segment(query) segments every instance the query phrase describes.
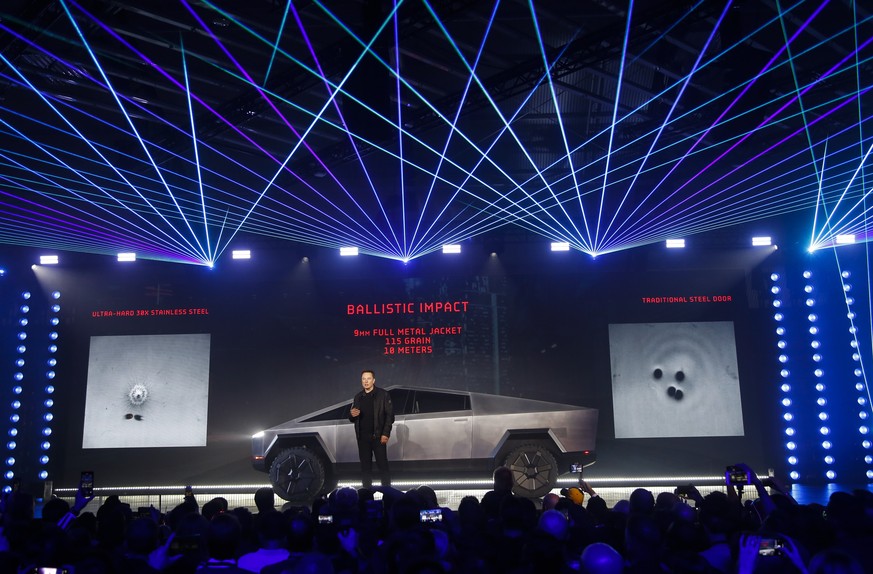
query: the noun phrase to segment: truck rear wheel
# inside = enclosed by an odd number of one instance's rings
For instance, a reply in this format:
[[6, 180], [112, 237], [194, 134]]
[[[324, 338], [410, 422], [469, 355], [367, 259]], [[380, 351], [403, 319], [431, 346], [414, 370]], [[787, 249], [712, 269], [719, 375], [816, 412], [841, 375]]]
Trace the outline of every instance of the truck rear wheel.
[[543, 496], [554, 488], [557, 483], [558, 469], [556, 458], [547, 445], [541, 442], [534, 442], [519, 446], [512, 450], [506, 458], [504, 463], [512, 472], [514, 486], [513, 491], [516, 495], [529, 498], [537, 498]]

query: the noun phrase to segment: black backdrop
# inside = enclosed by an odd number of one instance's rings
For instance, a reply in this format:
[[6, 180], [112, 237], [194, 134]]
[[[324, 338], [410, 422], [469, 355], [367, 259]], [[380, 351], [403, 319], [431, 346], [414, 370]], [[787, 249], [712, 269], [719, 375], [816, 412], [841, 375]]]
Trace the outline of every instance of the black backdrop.
[[[359, 372], [365, 368], [376, 369], [378, 385], [401, 384], [496, 393], [600, 408], [597, 461], [587, 476], [718, 475], [728, 463], [744, 460], [762, 469], [774, 465], [768, 452], [768, 406], [775, 404], [773, 347], [768, 314], [757, 305], [771, 267], [760, 251], [742, 250], [695, 255], [653, 248], [592, 259], [577, 253], [549, 253], [539, 244], [513, 246], [494, 256], [489, 249], [468, 248], [462, 256], [431, 255], [407, 264], [367, 257], [341, 258], [333, 251], [310, 249], [304, 262], [301, 253], [257, 253], [250, 261], [223, 261], [214, 269], [149, 261], [125, 265], [97, 256], [65, 257], [61, 267], [37, 269], [36, 276], [44, 292], [61, 291], [62, 306], [56, 388], [55, 446], [50, 470], [57, 486], [74, 485], [81, 469], [94, 469], [100, 485], [241, 484], [264, 482], [265, 476], [252, 470], [248, 459], [251, 433], [350, 397], [359, 387]], [[615, 439], [610, 366], [609, 324], [732, 321], [735, 333], [744, 436]], [[93, 336], [210, 334], [206, 446], [162, 448], [81, 448], [91, 340]], [[451, 311], [427, 313], [420, 304], [444, 303]], [[650, 416], [670, 416], [654, 404]], [[451, 330], [446, 334], [430, 334], [433, 327]], [[133, 318], [117, 311], [145, 313]], [[183, 394], [172, 400], [190, 400]]]

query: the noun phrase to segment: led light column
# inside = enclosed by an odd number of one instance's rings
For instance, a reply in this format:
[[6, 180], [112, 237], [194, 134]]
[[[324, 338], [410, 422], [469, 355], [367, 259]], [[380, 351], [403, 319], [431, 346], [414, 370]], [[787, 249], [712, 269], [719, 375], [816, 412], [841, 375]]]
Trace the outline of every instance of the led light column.
[[782, 418], [784, 422], [784, 433], [786, 438], [785, 447], [788, 452], [786, 459], [790, 467], [789, 475], [792, 480], [797, 480], [800, 476], [796, 468], [799, 462], [798, 455], [798, 430], [795, 424], [794, 403], [795, 399], [790, 378], [789, 362], [786, 320], [783, 308], [782, 292], [784, 288], [784, 281], [781, 275], [773, 272], [770, 277], [770, 291], [773, 296], [772, 303], [774, 310], [773, 318], [776, 324], [777, 344], [777, 358], [780, 364], [780, 384], [782, 412]]
[[7, 432], [6, 452], [4, 477], [7, 482], [2, 489], [6, 492], [11, 491], [11, 483], [15, 478], [22, 479], [17, 472], [16, 462], [19, 451], [19, 435], [21, 421], [22, 397], [25, 385], [29, 385], [29, 381], [25, 380], [25, 373], [27, 346], [31, 292], [23, 291], [19, 297], [17, 343], [16, 350], [15, 367], [12, 377], [12, 392], [13, 398], [10, 404], [11, 412], [9, 419], [10, 423]]

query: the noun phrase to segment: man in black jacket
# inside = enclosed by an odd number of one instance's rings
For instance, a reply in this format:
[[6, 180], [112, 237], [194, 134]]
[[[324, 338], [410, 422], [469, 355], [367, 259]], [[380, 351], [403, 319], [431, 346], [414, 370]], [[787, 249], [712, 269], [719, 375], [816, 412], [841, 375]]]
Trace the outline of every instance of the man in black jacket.
[[390, 485], [390, 479], [387, 454], [387, 445], [394, 420], [393, 407], [389, 392], [375, 386], [375, 373], [371, 370], [364, 370], [361, 374], [361, 382], [363, 390], [354, 397], [349, 420], [354, 422], [361, 466], [363, 487], [368, 488], [372, 487], [372, 462], [374, 456], [383, 487]]

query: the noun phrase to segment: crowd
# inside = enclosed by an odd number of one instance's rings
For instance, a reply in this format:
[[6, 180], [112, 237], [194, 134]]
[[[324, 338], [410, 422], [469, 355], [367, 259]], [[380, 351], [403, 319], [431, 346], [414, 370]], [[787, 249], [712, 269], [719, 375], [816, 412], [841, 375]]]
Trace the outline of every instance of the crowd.
[[426, 485], [404, 492], [388, 487], [365, 489], [340, 488], [309, 506], [276, 508], [272, 490], [265, 488], [255, 492], [256, 513], [244, 508], [229, 508], [225, 499], [215, 498], [201, 505], [192, 495], [164, 515], [155, 510], [136, 514], [116, 496], [107, 497], [96, 513], [82, 512], [89, 500], [80, 493], [72, 505], [56, 497], [44, 504], [41, 520], [33, 518], [33, 497], [23, 492], [10, 493], [3, 499], [0, 544], [0, 573], [138, 574], [153, 573], [383, 573], [396, 574], [471, 573], [527, 574], [581, 572], [596, 573], [762, 573], [861, 574], [873, 571], [873, 495], [869, 491], [833, 492], [827, 504], [797, 504], [775, 481], [759, 480], [753, 473], [744, 498], [732, 487], [703, 496], [691, 485], [656, 494], [641, 488], [610, 508], [586, 482], [536, 501], [512, 495], [512, 474], [503, 467], [495, 472], [493, 488], [481, 498], [466, 496], [455, 510], [440, 508], [435, 492]]

